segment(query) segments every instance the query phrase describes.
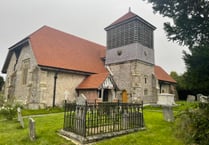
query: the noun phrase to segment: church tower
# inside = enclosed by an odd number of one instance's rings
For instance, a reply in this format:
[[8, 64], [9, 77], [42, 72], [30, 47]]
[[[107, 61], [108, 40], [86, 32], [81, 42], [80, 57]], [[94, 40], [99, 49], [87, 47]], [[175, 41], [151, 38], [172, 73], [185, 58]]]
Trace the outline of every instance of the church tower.
[[146, 103], [156, 102], [156, 97], [154, 97], [155, 86], [154, 67], [154, 52], [153, 31], [157, 28], [129, 10], [129, 12], [124, 15], [107, 27], [105, 29], [107, 33], [107, 43], [106, 60], [106, 64], [110, 70], [113, 74], [113, 78], [120, 90], [120, 92], [118, 92], [118, 96], [123, 96], [119, 98], [122, 102], [135, 102], [143, 100]]

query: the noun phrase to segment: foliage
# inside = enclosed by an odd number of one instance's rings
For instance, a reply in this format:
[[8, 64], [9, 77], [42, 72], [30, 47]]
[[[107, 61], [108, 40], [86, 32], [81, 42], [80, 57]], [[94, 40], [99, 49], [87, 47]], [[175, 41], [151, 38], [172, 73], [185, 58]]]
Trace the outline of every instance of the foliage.
[[183, 0], [185, 1], [179, 0], [146, 0], [153, 4], [153, 8], [155, 12], [159, 12], [163, 16], [171, 18], [174, 22], [172, 24], [168, 22], [164, 23], [164, 28], [167, 33], [168, 39], [179, 43], [185, 45], [189, 47], [190, 52], [188, 53], [184, 51], [184, 60], [187, 67], [187, 72], [185, 75], [186, 85], [189, 90], [199, 91], [201, 93], [209, 94], [208, 86], [209, 88], [209, 78], [208, 74], [209, 70], [209, 41], [208, 43], [209, 37], [209, 0]]
[[2, 76], [0, 76], [0, 91], [2, 91], [2, 88], [4, 84], [4, 80]]
[[206, 104], [200, 103], [198, 107], [197, 105], [192, 107], [191, 106], [186, 108], [182, 111], [180, 111], [176, 117], [175, 126], [176, 130], [175, 131], [176, 136], [182, 139], [187, 144], [191, 144], [208, 145], [209, 139], [209, 104]]
[[4, 102], [4, 98], [2, 93], [0, 93], [0, 107], [3, 106]]
[[185, 78], [186, 73], [182, 74], [184, 75], [179, 75], [177, 72], [173, 71], [170, 73], [170, 76], [177, 82], [176, 89], [179, 90], [183, 90], [187, 89], [187, 84]]
[[14, 106], [8, 103], [7, 103], [3, 104], [3, 105], [0, 109], [0, 115], [1, 113], [4, 117], [5, 118], [8, 120], [12, 120], [16, 115], [17, 112], [16, 107], [17, 106]]
[[184, 60], [187, 67], [187, 74], [185, 78], [187, 83], [188, 89], [190, 90], [194, 90], [197, 92], [207, 95], [209, 94], [209, 72], [209, 43], [199, 46], [196, 46], [191, 49], [191, 54], [184, 53]]
[[169, 40], [177, 41], [181, 44], [188, 45], [186, 46], [193, 47], [194, 45], [198, 45], [208, 41], [209, 37], [209, 1], [207, 0], [183, 0], [185, 1], [179, 0], [148, 0], [148, 2], [152, 3], [154, 11], [159, 13], [164, 16], [173, 19], [173, 24], [169, 23], [170, 22], [164, 23], [164, 28], [167, 33]]
[[[201, 86], [201, 82], [200, 84], [198, 83], [200, 85], [195, 85], [192, 89], [191, 85], [191, 81], [193, 80], [189, 81], [188, 80], [188, 72], [186, 72], [181, 75], [177, 74], [178, 73], [174, 71], [173, 70], [170, 74], [172, 78], [177, 81], [176, 88], [178, 92], [178, 95], [180, 100], [185, 100], [187, 99], [187, 95], [189, 94], [191, 95], [195, 95], [199, 93], [203, 93], [203, 91], [201, 91], [198, 89], [196, 88], [199, 87]], [[197, 84], [196, 82], [195, 84]]]

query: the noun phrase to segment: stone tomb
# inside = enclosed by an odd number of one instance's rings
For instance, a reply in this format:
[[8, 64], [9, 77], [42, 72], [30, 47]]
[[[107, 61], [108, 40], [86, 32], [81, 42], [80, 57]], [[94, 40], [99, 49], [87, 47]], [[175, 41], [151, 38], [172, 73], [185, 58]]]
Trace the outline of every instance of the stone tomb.
[[158, 100], [157, 104], [162, 106], [164, 119], [165, 120], [169, 122], [172, 122], [174, 120], [172, 106], [175, 105], [174, 96], [174, 94], [172, 94], [162, 93], [158, 95]]

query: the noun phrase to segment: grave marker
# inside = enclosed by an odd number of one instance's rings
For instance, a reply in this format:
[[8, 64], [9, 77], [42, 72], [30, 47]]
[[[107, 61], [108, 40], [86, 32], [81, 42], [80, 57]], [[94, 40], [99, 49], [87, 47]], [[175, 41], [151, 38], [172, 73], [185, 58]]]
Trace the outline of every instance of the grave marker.
[[19, 121], [22, 128], [24, 128], [24, 124], [23, 119], [21, 112], [21, 108], [19, 106], [17, 109], [18, 118], [18, 122]]
[[170, 122], [174, 121], [173, 113], [172, 106], [163, 106], [163, 115], [165, 120], [169, 122]]
[[76, 98], [76, 105], [86, 105], [87, 98], [86, 97], [84, 94], [80, 94], [79, 97]]
[[34, 118], [29, 118], [29, 136], [31, 141], [34, 141], [36, 139], [35, 126], [35, 120], [32, 119]]

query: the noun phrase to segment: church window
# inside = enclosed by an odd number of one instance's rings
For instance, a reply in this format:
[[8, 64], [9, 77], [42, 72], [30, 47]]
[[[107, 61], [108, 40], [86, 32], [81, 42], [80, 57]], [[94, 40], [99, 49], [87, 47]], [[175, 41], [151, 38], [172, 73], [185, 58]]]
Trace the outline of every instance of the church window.
[[144, 84], [147, 84], [148, 78], [147, 76], [144, 76]]
[[22, 83], [23, 85], [27, 84], [28, 75], [28, 71], [30, 66], [30, 59], [25, 59], [24, 61], [23, 59], [22, 66]]

